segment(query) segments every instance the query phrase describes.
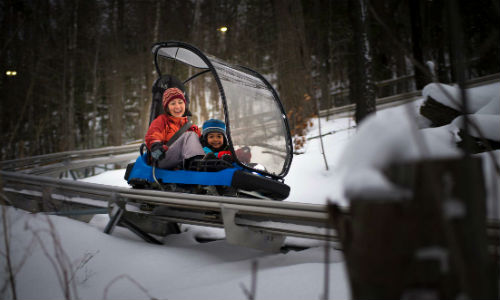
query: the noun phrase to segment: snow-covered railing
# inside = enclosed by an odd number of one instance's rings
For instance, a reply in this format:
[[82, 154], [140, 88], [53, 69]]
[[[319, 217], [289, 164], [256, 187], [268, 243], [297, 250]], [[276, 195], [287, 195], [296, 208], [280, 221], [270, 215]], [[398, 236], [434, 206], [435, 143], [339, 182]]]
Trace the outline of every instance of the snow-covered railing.
[[[412, 101], [418, 99], [422, 94], [422, 90], [415, 90], [385, 97], [380, 97], [376, 99], [376, 105], [380, 108], [384, 108]], [[332, 115], [345, 115], [352, 114], [357, 106], [353, 104], [346, 105], [324, 109], [319, 112], [320, 117], [324, 117]], [[472, 79], [467, 81], [467, 87], [474, 87], [488, 84], [500, 81], [500, 73], [496, 73], [494, 74], [488, 75]], [[403, 78], [399, 78], [381, 81], [380, 84], [383, 86], [400, 82], [402, 79], [407, 80], [413, 76], [406, 76]], [[332, 97], [348, 97], [349, 93], [345, 90], [329, 95]]]
[[0, 161], [0, 169], [10, 171], [20, 171], [31, 174], [43, 174], [52, 176], [56, 176], [65, 171], [104, 164], [111, 164], [129, 161], [131, 159], [138, 156], [139, 150], [139, 142], [121, 146], [114, 146], [92, 149], [68, 151], [28, 157], [10, 160]]
[[[413, 101], [421, 97], [421, 90], [417, 91], [414, 91], [396, 95], [382, 98], [377, 98], [376, 103], [377, 107], [387, 107], [397, 105], [404, 103]], [[356, 104], [348, 104], [348, 105], [321, 110], [320, 109], [319, 116], [324, 117], [334, 115], [339, 116], [348, 115], [352, 115], [356, 107]]]

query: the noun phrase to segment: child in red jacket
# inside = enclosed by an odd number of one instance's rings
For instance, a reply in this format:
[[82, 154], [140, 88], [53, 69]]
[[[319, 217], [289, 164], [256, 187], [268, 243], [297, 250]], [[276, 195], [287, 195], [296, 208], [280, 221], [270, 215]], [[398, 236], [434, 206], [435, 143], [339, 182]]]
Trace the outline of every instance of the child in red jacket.
[[178, 139], [169, 146], [165, 145], [182, 126], [188, 122], [187, 116], [191, 115], [187, 107], [188, 104], [183, 92], [177, 88], [170, 88], [165, 90], [163, 95], [162, 102], [165, 113], [158, 116], [151, 124], [146, 134], [145, 139], [146, 144], [150, 152], [154, 164], [161, 168], [170, 169], [180, 167], [188, 169], [190, 161], [203, 156], [205, 154], [199, 140], [201, 134], [199, 128], [195, 125], [190, 126]]

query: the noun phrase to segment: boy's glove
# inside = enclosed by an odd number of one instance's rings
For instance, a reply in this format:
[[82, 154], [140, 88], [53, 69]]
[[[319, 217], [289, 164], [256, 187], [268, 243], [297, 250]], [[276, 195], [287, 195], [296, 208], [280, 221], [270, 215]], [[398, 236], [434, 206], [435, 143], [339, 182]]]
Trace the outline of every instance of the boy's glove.
[[222, 155], [221, 159], [227, 162], [232, 163], [234, 162], [234, 160], [231, 155], [227, 154], [223, 154], [225, 155]]
[[165, 155], [165, 150], [162, 144], [163, 143], [156, 142], [158, 143], [154, 143], [151, 147], [151, 157], [154, 163], [162, 159]]

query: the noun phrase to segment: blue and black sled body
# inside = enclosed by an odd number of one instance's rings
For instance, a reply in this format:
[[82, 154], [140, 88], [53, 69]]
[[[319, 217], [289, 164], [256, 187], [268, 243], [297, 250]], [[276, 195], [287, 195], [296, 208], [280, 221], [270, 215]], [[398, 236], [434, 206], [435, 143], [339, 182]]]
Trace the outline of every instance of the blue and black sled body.
[[[261, 75], [252, 69], [227, 63], [210, 55], [206, 55], [191, 45], [176, 41], [170, 41], [156, 44], [152, 48], [158, 78], [153, 85], [153, 96], [150, 112], [150, 123], [163, 112], [162, 97], [164, 90], [171, 87], [177, 87], [181, 89], [190, 103], [190, 107], [193, 112], [192, 118], [195, 124], [202, 124], [206, 119], [215, 118], [225, 121], [229, 149], [235, 162], [231, 163], [217, 159], [200, 160], [197, 164], [193, 164], [197, 168], [186, 170], [168, 170], [157, 168], [151, 165], [148, 152], [141, 152], [135, 163], [128, 164], [125, 180], [134, 188], [150, 188], [181, 192], [214, 194], [224, 196], [238, 196], [265, 198], [275, 200], [282, 200], [289, 196], [290, 189], [284, 182], [284, 178], [288, 172], [292, 159], [293, 151], [287, 118], [278, 96], [271, 84]], [[163, 74], [163, 70], [168, 70], [169, 74]], [[183, 76], [188, 79], [180, 80]]]
[[170, 191], [179, 192], [188, 192], [202, 194], [215, 194], [217, 195], [239, 197], [238, 196], [267, 198], [277, 200], [284, 200], [289, 194], [290, 188], [285, 184], [278, 181], [267, 178], [259, 174], [253, 173], [240, 167], [235, 164], [225, 165], [225, 161], [216, 159], [212, 160], [200, 161], [198, 165], [199, 170], [169, 170], [158, 168], [153, 169], [153, 167], [147, 163], [148, 158], [146, 153], [137, 158], [136, 162], [128, 165], [126, 177], [128, 182], [133, 188], [159, 188]]

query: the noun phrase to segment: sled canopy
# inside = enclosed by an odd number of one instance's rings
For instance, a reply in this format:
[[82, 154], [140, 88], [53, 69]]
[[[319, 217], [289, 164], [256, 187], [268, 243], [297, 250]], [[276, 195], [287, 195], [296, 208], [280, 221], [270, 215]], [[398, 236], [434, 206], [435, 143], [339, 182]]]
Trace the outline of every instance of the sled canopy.
[[[238, 164], [246, 169], [276, 178], [283, 178], [288, 172], [293, 157], [293, 148], [287, 118], [282, 105], [276, 92], [272, 86], [261, 74], [247, 67], [230, 64], [212, 56], [203, 53], [192, 45], [176, 41], [169, 41], [155, 44], [152, 49], [159, 79], [163, 75], [160, 69], [161, 60], [174, 60], [176, 64], [182, 63], [194, 68], [194, 72], [183, 81], [188, 91], [190, 81], [200, 75], [210, 73], [216, 83], [223, 108], [223, 114], [226, 124], [229, 147]], [[169, 74], [175, 73], [175, 70], [169, 70]], [[206, 120], [198, 120], [202, 122]]]

